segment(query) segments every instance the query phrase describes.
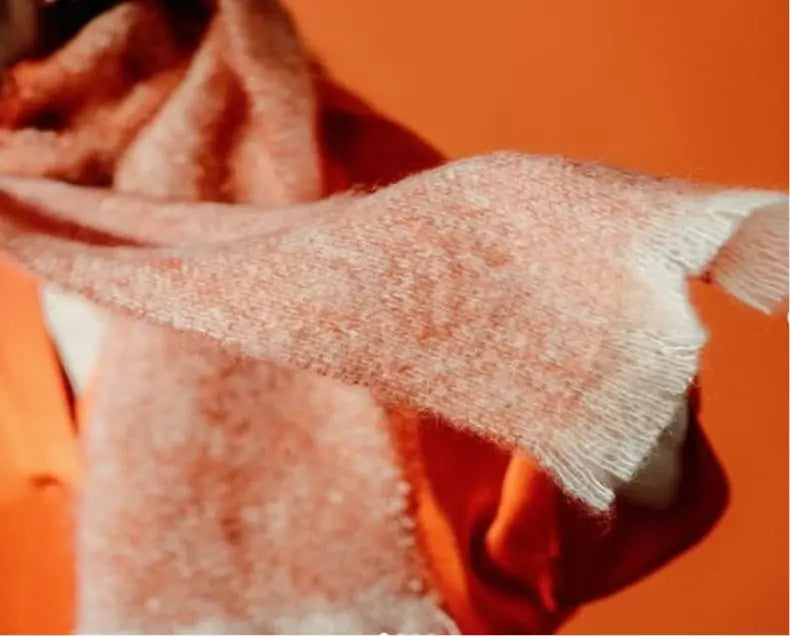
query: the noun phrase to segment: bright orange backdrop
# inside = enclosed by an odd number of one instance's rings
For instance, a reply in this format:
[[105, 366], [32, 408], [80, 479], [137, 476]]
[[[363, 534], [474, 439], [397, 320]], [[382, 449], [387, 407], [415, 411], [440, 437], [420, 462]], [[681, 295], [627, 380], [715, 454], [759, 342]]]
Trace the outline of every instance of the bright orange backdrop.
[[[411, 127], [452, 157], [507, 147], [538, 153], [561, 153], [649, 171], [742, 185], [787, 189], [788, 91], [788, 18], [786, 0], [485, 0], [287, 0], [307, 38], [336, 76], [387, 114]], [[786, 321], [764, 317], [708, 289], [696, 289], [698, 304], [712, 335], [703, 363], [703, 423], [730, 476], [733, 501], [722, 523], [703, 544], [642, 583], [582, 611], [567, 627], [567, 632], [788, 632], [788, 341]]]

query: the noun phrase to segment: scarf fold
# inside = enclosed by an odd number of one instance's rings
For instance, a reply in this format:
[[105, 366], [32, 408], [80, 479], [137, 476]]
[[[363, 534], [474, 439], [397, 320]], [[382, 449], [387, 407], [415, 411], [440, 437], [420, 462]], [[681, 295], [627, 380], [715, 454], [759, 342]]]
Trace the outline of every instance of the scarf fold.
[[[71, 42], [43, 62], [22, 62], [6, 74], [0, 107], [0, 247], [41, 277], [115, 312], [105, 348], [87, 446], [89, 467], [82, 515], [80, 627], [93, 631], [221, 630], [291, 632], [441, 631], [451, 629], [414, 530], [412, 488], [423, 470], [409, 445], [422, 418], [440, 416], [452, 425], [536, 458], [569, 494], [598, 510], [611, 506], [616, 488], [636, 474], [677, 412], [696, 371], [704, 334], [687, 295], [688, 278], [701, 276], [762, 311], [774, 311], [787, 293], [787, 198], [784, 194], [692, 185], [564, 159], [503, 152], [435, 166], [436, 154], [426, 150], [388, 158], [386, 126], [377, 129], [381, 168], [360, 167], [319, 125], [332, 90], [309, 62], [287, 16], [275, 2], [220, 1], [206, 28], [173, 29], [165, 10], [146, 2], [126, 2], [95, 19]], [[387, 162], [422, 171], [390, 184], [399, 173]]]
[[[452, 422], [537, 456], [572, 494], [601, 509], [611, 502], [614, 485], [631, 478], [675, 413], [693, 377], [704, 335], [687, 296], [687, 278], [702, 275], [754, 306], [771, 312], [786, 294], [787, 199], [779, 193], [706, 189], [563, 160], [504, 153], [451, 163], [371, 194], [347, 195], [288, 208], [250, 210], [210, 204], [187, 206], [86, 190], [67, 185], [5, 178], [0, 183], [5, 196], [3, 236], [8, 249], [40, 274], [103, 305], [207, 338], [246, 355], [308, 370], [370, 388], [382, 403], [405, 405], [444, 416]], [[183, 228], [199, 215], [195, 233]]]

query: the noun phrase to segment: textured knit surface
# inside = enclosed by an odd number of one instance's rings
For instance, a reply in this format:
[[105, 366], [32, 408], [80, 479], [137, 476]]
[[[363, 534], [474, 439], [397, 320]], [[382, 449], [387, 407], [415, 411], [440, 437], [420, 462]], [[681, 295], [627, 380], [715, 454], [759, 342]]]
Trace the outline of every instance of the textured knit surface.
[[[8, 74], [0, 107], [0, 171], [16, 175], [0, 179], [0, 245], [41, 276], [122, 314], [110, 327], [87, 445], [89, 468], [82, 514], [80, 627], [86, 630], [319, 632], [440, 631], [452, 626], [438, 607], [412, 527], [409, 491], [419, 467], [407, 451], [415, 417], [386, 417], [385, 410], [432, 413], [506, 447], [527, 451], [552, 473], [567, 492], [597, 509], [611, 505], [615, 487], [634, 476], [674, 416], [694, 375], [704, 335], [687, 297], [687, 277], [704, 276], [761, 309], [772, 310], [787, 293], [787, 203], [784, 194], [707, 188], [561, 159], [502, 153], [450, 163], [379, 189], [316, 200], [332, 190], [317, 138], [315, 82], [289, 21], [274, 2], [222, 1], [202, 35], [171, 28], [151, 4], [129, 2], [101, 16], [44, 65], [21, 63]], [[71, 117], [65, 133], [33, 127], [54, 110]], [[112, 193], [42, 179], [114, 186]]]
[[[297, 632], [446, 631], [449, 623], [426, 589], [409, 510], [409, 491], [387, 418], [368, 392], [309, 374], [236, 358], [163, 329], [119, 318], [109, 328], [87, 445], [89, 467], [81, 521], [79, 628], [84, 631]], [[116, 189], [187, 201], [210, 199], [251, 201], [263, 206], [318, 197], [323, 186], [313, 122], [315, 111], [308, 68], [287, 18], [274, 2], [225, 2], [171, 92], [149, 91], [144, 82], [122, 98], [126, 106], [112, 108], [112, 123], [87, 119], [67, 136], [30, 130], [11, 134], [0, 143], [2, 169], [84, 181], [86, 172], [102, 182], [111, 173]], [[144, 3], [128, 3], [98, 18], [47, 67], [62, 94], [72, 82], [79, 97], [80, 84], [104, 76], [120, 85], [127, 80], [119, 63], [148, 65], [152, 84], [169, 83], [171, 42], [160, 16]], [[276, 231], [278, 217], [255, 214], [260, 209], [228, 206], [198, 214], [189, 206], [174, 209], [175, 224], [163, 233], [156, 226], [147, 238], [181, 242]], [[20, 79], [22, 108], [52, 107], [49, 78]], [[79, 207], [94, 219], [113, 220], [114, 212]], [[138, 212], [127, 219], [143, 232]], [[329, 536], [353, 541], [354, 560], [345, 541]]]
[[[139, 248], [76, 245], [63, 238], [25, 233], [14, 238], [13, 213], [8, 232], [12, 249], [48, 276], [97, 300], [234, 346], [248, 354], [371, 387], [385, 403], [405, 403], [445, 415], [454, 422], [534, 452], [576, 496], [599, 508], [610, 503], [613, 482], [631, 477], [673, 415], [695, 371], [703, 334], [686, 295], [686, 277], [706, 274], [768, 310], [782, 299], [786, 285], [786, 212], [781, 194], [746, 192], [706, 193], [672, 181], [660, 181], [561, 160], [502, 154], [449, 164], [372, 194], [338, 200], [338, 207], [319, 204], [327, 213], [315, 219], [299, 213], [292, 229], [176, 248]], [[719, 271], [715, 254], [731, 236]], [[758, 255], [741, 268], [735, 267], [749, 250]], [[751, 286], [742, 281], [754, 270], [760, 274]], [[69, 186], [60, 186], [64, 202], [70, 194]]]

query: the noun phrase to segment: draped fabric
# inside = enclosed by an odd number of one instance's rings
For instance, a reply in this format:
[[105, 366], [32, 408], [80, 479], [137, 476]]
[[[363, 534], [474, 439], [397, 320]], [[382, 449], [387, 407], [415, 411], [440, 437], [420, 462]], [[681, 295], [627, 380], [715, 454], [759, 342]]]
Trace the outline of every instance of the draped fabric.
[[[87, 472], [80, 515], [78, 628], [89, 631], [372, 632], [547, 631], [581, 603], [628, 583], [699, 538], [715, 519], [725, 499], [721, 473], [695, 425], [684, 448], [683, 479], [676, 502], [661, 514], [615, 500], [615, 492], [636, 475], [684, 405], [705, 336], [688, 299], [687, 278], [701, 277], [762, 310], [773, 311], [787, 292], [787, 200], [782, 193], [724, 189], [650, 177], [559, 158], [500, 153], [443, 164], [439, 154], [335, 86], [307, 56], [288, 17], [275, 1], [226, 0], [186, 21], [158, 3], [128, 1], [100, 15], [62, 48], [40, 61], [23, 61], [5, 72], [0, 99], [0, 247], [46, 280], [111, 310], [86, 442]], [[588, 509], [610, 510], [606, 519], [589, 515]]]

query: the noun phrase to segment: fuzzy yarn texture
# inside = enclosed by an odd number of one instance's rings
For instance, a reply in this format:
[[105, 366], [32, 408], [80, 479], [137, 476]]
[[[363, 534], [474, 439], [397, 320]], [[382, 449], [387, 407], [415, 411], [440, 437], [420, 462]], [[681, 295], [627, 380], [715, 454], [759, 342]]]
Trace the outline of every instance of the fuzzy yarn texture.
[[414, 489], [426, 467], [413, 449], [416, 428], [430, 417], [536, 459], [568, 495], [599, 511], [612, 506], [617, 486], [632, 479], [673, 420], [694, 376], [705, 335], [688, 298], [688, 277], [703, 277], [757, 308], [773, 312], [787, 295], [787, 196], [781, 193], [702, 186], [564, 159], [503, 152], [447, 163], [422, 144], [388, 146], [393, 131], [386, 122], [373, 125], [367, 136], [380, 154], [375, 167], [353, 155], [355, 128], [330, 115], [342, 106], [369, 116], [354, 99], [335, 88], [308, 58], [286, 13], [274, 1], [221, 0], [194, 24], [179, 23], [155, 2], [126, 2], [102, 14], [47, 60], [18, 63], [5, 74], [0, 100], [0, 247], [44, 279], [110, 310], [101, 352], [98, 388], [86, 437], [87, 473], [80, 519], [79, 628], [83, 631], [337, 633], [454, 631], [416, 526]]

